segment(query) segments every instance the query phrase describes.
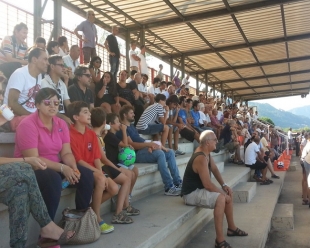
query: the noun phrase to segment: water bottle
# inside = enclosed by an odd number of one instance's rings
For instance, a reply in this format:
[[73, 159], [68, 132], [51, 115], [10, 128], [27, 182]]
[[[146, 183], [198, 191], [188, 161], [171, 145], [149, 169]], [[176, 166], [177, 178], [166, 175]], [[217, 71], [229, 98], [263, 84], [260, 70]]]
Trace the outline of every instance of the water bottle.
[[62, 180], [62, 189], [64, 189], [68, 187], [70, 183], [69, 182], [66, 178]]

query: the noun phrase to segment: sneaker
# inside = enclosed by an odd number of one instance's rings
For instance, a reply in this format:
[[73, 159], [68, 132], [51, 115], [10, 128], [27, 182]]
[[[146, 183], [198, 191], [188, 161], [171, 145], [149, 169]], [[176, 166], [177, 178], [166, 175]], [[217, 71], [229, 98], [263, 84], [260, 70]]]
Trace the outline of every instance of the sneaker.
[[180, 190], [179, 190], [174, 186], [169, 189], [165, 190], [165, 195], [170, 196], [179, 196], [180, 194]]
[[180, 181], [180, 183], [176, 185], [175, 186], [175, 187], [177, 191], [181, 191], [182, 187], [182, 181]]
[[131, 219], [127, 214], [125, 210], [121, 211], [118, 215], [114, 214], [112, 218], [112, 223], [115, 224], [129, 224], [133, 223], [132, 217]]
[[183, 155], [186, 153], [178, 149], [174, 151], [175, 153], [175, 155]]
[[123, 210], [125, 210], [127, 215], [130, 216], [139, 215], [140, 213], [141, 212], [137, 209], [136, 209], [130, 205], [125, 209]]
[[108, 223], [103, 223], [99, 225], [101, 226], [100, 227], [101, 233], [102, 233], [106, 234], [111, 232], [114, 231], [114, 227], [111, 225], [106, 224]]
[[280, 177], [274, 174], [274, 175], [271, 176], [271, 177], [276, 179], [280, 179]]

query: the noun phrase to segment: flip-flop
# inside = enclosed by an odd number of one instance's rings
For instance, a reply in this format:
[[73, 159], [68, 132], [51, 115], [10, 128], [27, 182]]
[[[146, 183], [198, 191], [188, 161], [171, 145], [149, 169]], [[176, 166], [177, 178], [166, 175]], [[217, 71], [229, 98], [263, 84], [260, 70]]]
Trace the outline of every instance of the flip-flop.
[[42, 238], [38, 241], [37, 246], [39, 246], [41, 248], [45, 248], [54, 246], [59, 245], [64, 245], [66, 244], [74, 237], [75, 233], [71, 236], [73, 237], [68, 238], [67, 235], [69, 231], [70, 230], [65, 230], [61, 235], [59, 239], [58, 240], [54, 240], [49, 238]]
[[232, 232], [230, 233], [227, 232], [227, 236], [248, 236], [248, 233], [247, 233], [243, 231], [238, 228], [235, 230], [233, 230], [228, 228], [227, 231]]

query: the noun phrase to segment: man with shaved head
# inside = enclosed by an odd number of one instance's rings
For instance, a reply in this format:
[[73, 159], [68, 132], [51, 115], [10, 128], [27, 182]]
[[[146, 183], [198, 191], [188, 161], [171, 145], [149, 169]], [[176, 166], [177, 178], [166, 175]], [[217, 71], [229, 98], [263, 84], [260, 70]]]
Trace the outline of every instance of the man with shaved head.
[[[214, 209], [214, 218], [216, 235], [215, 246], [216, 248], [227, 247], [232, 247], [224, 240], [223, 225], [224, 213], [228, 222], [227, 236], [247, 236], [248, 234], [235, 226], [233, 215], [233, 211], [232, 190], [224, 181], [213, 159], [209, 154], [216, 149], [217, 139], [213, 131], [209, 130], [201, 132], [200, 139], [200, 144], [188, 162], [184, 175], [181, 194], [186, 205], [196, 206], [205, 208]], [[211, 180], [211, 171], [221, 187], [219, 189]]]

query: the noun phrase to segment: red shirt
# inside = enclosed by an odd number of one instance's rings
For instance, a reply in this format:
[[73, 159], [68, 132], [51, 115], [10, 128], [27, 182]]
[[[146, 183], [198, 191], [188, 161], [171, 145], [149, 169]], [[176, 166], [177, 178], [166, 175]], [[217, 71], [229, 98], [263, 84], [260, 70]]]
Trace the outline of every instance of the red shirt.
[[90, 165], [94, 167], [95, 167], [94, 160], [96, 159], [100, 159], [101, 155], [97, 137], [94, 131], [93, 131], [87, 127], [85, 129], [85, 133], [83, 134], [79, 132], [75, 129], [74, 125], [70, 125], [70, 140], [71, 148], [75, 158], [76, 162], [82, 160], [86, 162]]

